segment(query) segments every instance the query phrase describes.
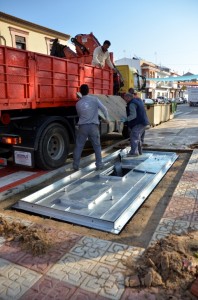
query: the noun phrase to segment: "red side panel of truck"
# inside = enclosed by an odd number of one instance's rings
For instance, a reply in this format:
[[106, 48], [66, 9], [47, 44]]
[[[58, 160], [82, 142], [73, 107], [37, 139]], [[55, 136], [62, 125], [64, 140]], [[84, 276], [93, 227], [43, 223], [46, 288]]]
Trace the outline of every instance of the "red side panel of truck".
[[89, 85], [91, 94], [96, 94], [113, 95], [113, 78], [112, 71], [108, 69], [102, 69], [94, 67], [82, 61], [82, 59], [69, 60], [22, 50], [3, 46], [0, 46], [0, 111], [22, 109], [30, 109], [67, 106], [74, 106], [77, 99], [76, 94], [79, 90], [81, 84], [86, 83]]

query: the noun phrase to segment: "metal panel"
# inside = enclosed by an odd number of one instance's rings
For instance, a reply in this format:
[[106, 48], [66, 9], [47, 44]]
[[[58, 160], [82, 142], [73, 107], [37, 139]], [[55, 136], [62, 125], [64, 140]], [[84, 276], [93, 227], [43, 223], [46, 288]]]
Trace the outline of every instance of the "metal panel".
[[176, 153], [166, 152], [148, 151], [137, 157], [128, 156], [129, 148], [122, 150], [120, 149], [104, 158], [104, 170], [96, 171], [94, 163], [58, 181], [31, 195], [20, 200], [13, 208], [25, 210], [58, 219], [93, 228], [118, 234], [133, 215], [146, 199], [168, 170], [177, 158]]

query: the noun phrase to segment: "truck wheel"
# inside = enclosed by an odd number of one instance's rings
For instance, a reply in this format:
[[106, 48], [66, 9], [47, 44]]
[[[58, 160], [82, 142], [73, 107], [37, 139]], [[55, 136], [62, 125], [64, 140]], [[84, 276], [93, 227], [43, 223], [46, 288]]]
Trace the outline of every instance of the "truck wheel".
[[45, 128], [40, 137], [38, 146], [38, 150], [36, 151], [35, 158], [37, 167], [47, 170], [54, 169], [62, 166], [65, 162], [67, 158], [69, 150], [69, 140], [67, 132], [65, 128], [65, 127], [60, 124], [56, 123], [51, 124]]

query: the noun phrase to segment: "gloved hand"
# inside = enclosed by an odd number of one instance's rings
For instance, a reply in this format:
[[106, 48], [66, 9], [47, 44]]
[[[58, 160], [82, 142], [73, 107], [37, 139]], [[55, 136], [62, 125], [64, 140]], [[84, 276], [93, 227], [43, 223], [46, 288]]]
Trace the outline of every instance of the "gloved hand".
[[126, 123], [127, 119], [126, 117], [122, 117], [121, 116], [120, 121], [124, 123], [125, 121]]
[[110, 123], [110, 119], [108, 118], [109, 119], [104, 119], [105, 123], [109, 124]]

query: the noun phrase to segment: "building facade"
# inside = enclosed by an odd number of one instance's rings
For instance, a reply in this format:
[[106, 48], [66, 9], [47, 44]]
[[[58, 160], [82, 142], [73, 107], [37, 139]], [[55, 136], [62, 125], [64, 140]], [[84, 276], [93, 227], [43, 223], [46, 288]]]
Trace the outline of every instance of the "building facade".
[[31, 51], [50, 55], [51, 43], [51, 39], [58, 38], [59, 42], [66, 45], [67, 41], [70, 39], [69, 35], [35, 24], [13, 16], [0, 12], [0, 45], [4, 45], [12, 47]]
[[[67, 34], [35, 24], [19, 18], [0, 12], [0, 45], [5, 45], [11, 47], [27, 50], [44, 54], [50, 55], [50, 52], [52, 44], [51, 40], [57, 38], [60, 44], [67, 45], [70, 38], [71, 37]], [[134, 74], [138, 73], [140, 76], [144, 76], [151, 79], [146, 81], [146, 87], [140, 96], [143, 98], [147, 98], [156, 99], [159, 95], [168, 98], [175, 98], [181, 95], [181, 89], [177, 82], [172, 82], [154, 81], [150, 78], [162, 78], [172, 76], [178, 76], [178, 74], [174, 74], [170, 69], [164, 67], [158, 66], [155, 64], [136, 57], [130, 58], [124, 58], [115, 61], [115, 65], [128, 65]], [[137, 88], [137, 75], [134, 78], [134, 87]]]
[[[131, 68], [135, 68], [138, 72], [141, 75], [150, 79], [146, 81], [146, 86], [145, 90], [142, 94], [143, 99], [144, 98], [156, 99], [159, 97], [171, 98], [175, 98], [179, 96], [180, 94], [180, 87], [178, 82], [168, 82], [160, 81], [160, 78], [164, 78], [172, 76], [177, 76], [179, 75], [173, 72], [168, 68], [161, 66], [155, 64], [142, 59], [134, 58], [131, 59], [127, 58], [123, 58], [115, 61], [115, 65], [119, 65], [126, 64], [130, 66]], [[159, 81], [152, 81], [152, 78], [159, 78]]]

